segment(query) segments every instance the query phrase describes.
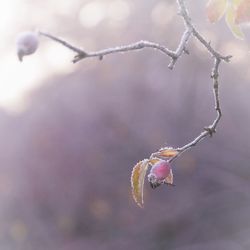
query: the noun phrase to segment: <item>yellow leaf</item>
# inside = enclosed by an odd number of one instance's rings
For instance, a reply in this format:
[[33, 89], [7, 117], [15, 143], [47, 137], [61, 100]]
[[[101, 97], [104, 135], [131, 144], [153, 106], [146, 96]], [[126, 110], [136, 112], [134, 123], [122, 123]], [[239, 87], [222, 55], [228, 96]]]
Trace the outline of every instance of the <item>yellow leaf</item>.
[[212, 23], [214, 23], [221, 19], [225, 12], [225, 11], [227, 4], [227, 0], [209, 0], [206, 6], [206, 13], [208, 20]]
[[166, 148], [162, 148], [156, 153], [154, 154], [159, 157], [164, 157], [168, 158], [176, 156], [178, 153], [178, 151], [177, 150], [173, 148], [165, 147]]
[[235, 23], [236, 13], [236, 9], [234, 5], [230, 3], [227, 8], [226, 15], [226, 21], [228, 26], [235, 37], [242, 40], [244, 39], [244, 35], [239, 26]]
[[169, 175], [165, 178], [164, 182], [167, 184], [173, 185], [173, 173], [171, 168]]
[[239, 5], [238, 5], [236, 9], [235, 22], [237, 24], [249, 23], [250, 21], [250, 0], [245, 0], [241, 1]]
[[139, 162], [134, 166], [131, 177], [131, 184], [133, 197], [138, 206], [143, 207], [143, 203], [144, 203], [143, 199], [143, 195], [144, 181], [145, 177], [149, 164], [149, 160], [147, 159], [144, 160]]

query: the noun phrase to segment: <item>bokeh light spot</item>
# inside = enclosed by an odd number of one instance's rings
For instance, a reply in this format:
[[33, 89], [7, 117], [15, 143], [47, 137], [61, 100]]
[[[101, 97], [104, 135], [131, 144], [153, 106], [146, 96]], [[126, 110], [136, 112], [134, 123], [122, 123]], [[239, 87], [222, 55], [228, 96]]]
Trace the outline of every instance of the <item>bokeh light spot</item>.
[[122, 21], [128, 18], [130, 13], [130, 8], [129, 4], [125, 1], [121, 0], [117, 0], [110, 2], [110, 3], [107, 9], [107, 13], [108, 17], [114, 21]]
[[14, 241], [18, 242], [22, 242], [26, 239], [27, 235], [27, 228], [25, 224], [21, 221], [18, 220], [14, 222], [10, 227], [10, 234]]
[[91, 28], [96, 26], [104, 19], [106, 15], [106, 11], [105, 4], [101, 2], [97, 1], [94, 1], [87, 4], [82, 7], [79, 13], [79, 18], [81, 25], [87, 28]]
[[170, 4], [165, 1], [160, 1], [162, 2], [157, 3], [153, 9], [152, 10], [151, 14], [151, 18], [154, 24], [155, 24], [158, 26], [163, 26], [168, 24], [173, 18], [175, 14], [174, 7], [175, 9], [174, 5]]

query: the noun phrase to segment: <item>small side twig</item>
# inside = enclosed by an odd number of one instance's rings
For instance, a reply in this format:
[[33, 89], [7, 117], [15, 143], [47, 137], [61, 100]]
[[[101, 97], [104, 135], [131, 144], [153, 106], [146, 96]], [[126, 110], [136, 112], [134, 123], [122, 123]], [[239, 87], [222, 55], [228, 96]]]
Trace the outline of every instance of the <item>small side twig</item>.
[[85, 51], [79, 48], [72, 45], [66, 41], [62, 39], [45, 32], [39, 31], [38, 34], [45, 37], [52, 39], [52, 40], [57, 42], [66, 47], [74, 52], [78, 54], [88, 54]]
[[172, 59], [169, 65], [167, 66], [171, 69], [173, 69], [177, 60], [182, 54], [184, 51], [187, 55], [189, 53], [186, 47], [188, 42], [188, 41], [192, 34], [192, 30], [189, 28], [187, 28], [183, 34], [180, 42], [175, 52], [175, 57], [172, 57]]
[[188, 41], [191, 35], [191, 33], [190, 29], [187, 29], [183, 34], [183, 35], [179, 44], [176, 50], [174, 51], [169, 49], [165, 46], [152, 42], [143, 40], [127, 45], [119, 46], [105, 49], [93, 52], [87, 52], [84, 50], [77, 47], [62, 39], [48, 33], [40, 31], [39, 32], [40, 35], [48, 38], [54, 41], [59, 43], [64, 46], [76, 53], [76, 54], [71, 62], [76, 63], [83, 59], [87, 58], [96, 57], [102, 60], [104, 56], [111, 54], [128, 52], [131, 51], [140, 50], [146, 48], [150, 48], [158, 50], [171, 58], [171, 61], [168, 67], [173, 70], [175, 64], [178, 59], [182, 54], [184, 52], [188, 55], [188, 51], [186, 47]]
[[198, 40], [199, 40], [202, 45], [208, 50], [213, 57], [220, 58], [220, 59], [226, 61], [224, 62], [229, 62], [231, 57], [232, 57], [231, 55], [227, 56], [223, 56], [212, 47], [210, 42], [207, 42], [205, 38], [199, 33], [192, 23], [191, 19], [188, 12], [184, 2], [184, 0], [176, 0], [179, 7], [179, 12], [180, 14], [183, 18], [186, 28], [192, 31], [192, 35]]
[[142, 40], [128, 45], [113, 47], [115, 48], [110, 48], [94, 52], [90, 52], [85, 55], [87, 56], [83, 56], [80, 54], [78, 54], [74, 57], [73, 62], [75, 63], [85, 58], [90, 57], [97, 57], [102, 58], [107, 55], [117, 53], [122, 53], [130, 51], [139, 50], [146, 48], [151, 48], [156, 49], [163, 53], [172, 58], [174, 58], [176, 57], [175, 52], [159, 44], [147, 41], [144, 41]]

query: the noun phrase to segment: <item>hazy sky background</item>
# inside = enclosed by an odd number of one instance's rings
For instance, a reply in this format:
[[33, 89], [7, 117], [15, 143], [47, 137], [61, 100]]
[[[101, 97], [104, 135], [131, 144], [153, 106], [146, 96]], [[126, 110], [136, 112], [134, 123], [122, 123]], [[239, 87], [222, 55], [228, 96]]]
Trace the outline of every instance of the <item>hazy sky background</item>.
[[[28, 105], [27, 98], [28, 92], [39, 86], [46, 79], [50, 76], [57, 74], [67, 74], [75, 70], [76, 66], [70, 63], [73, 55], [70, 51], [55, 43], [41, 38], [39, 49], [36, 54], [31, 57], [25, 59], [23, 63], [18, 62], [16, 55], [15, 40], [20, 32], [28, 30], [42, 30], [64, 37], [74, 44], [85, 47], [89, 49], [102, 49], [95, 46], [96, 42], [90, 35], [98, 28], [105, 27], [115, 30], [126, 26], [130, 19], [135, 17], [136, 13], [140, 7], [141, 1], [112, 0], [92, 1], [81, 1], [77, 0], [67, 1], [58, 1], [60, 0], [46, 1], [13, 0], [11, 1], [2, 1], [0, 13], [1, 17], [0, 32], [2, 40], [0, 49], [1, 53], [0, 66], [1, 70], [0, 81], [0, 106], [8, 110], [15, 111], [21, 111]], [[174, 1], [159, 1], [153, 4], [152, 8], [147, 14], [148, 21], [152, 22], [158, 29], [171, 24], [173, 22], [179, 21], [176, 15], [176, 6]], [[219, 30], [215, 25], [211, 25], [206, 21], [205, 12], [205, 1], [198, 1], [203, 3], [196, 6], [196, 1], [188, 1], [191, 8], [194, 20], [198, 22], [197, 26], [202, 29], [204, 36], [214, 44], [224, 39], [220, 35]], [[234, 39], [228, 39], [221, 48], [222, 52], [234, 54], [234, 62], [246, 63], [248, 59], [247, 43]], [[75, 37], [68, 35], [70, 28], [79, 30], [80, 41]], [[227, 30], [226, 23], [222, 19], [217, 26]], [[140, 20], [137, 19], [133, 25], [140, 27]], [[151, 1], [145, 1], [143, 5], [152, 5]], [[65, 24], [69, 24], [68, 26], [61, 23], [61, 20], [65, 20]], [[121, 45], [124, 41], [119, 41]]]

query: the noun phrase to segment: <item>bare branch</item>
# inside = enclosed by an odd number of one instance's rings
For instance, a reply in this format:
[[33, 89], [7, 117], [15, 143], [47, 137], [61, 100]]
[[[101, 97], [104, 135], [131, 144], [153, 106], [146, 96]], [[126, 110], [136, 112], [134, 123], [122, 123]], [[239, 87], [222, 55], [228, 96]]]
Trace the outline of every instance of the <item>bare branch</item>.
[[186, 7], [184, 3], [184, 0], [176, 0], [179, 7], [179, 12], [180, 14], [183, 18], [185, 25], [187, 28], [187, 29], [191, 30], [194, 37], [197, 38], [210, 53], [211, 55], [224, 61], [229, 62], [230, 58], [232, 57], [231, 55], [227, 56], [223, 56], [214, 49], [209, 42], [206, 41], [203, 37], [196, 29], [192, 23], [192, 22]]
[[179, 153], [170, 159], [169, 158], [169, 162], [171, 162], [177, 158], [184, 152], [194, 146], [205, 138], [205, 137], [210, 136], [210, 137], [216, 132], [216, 128], [218, 123], [222, 116], [222, 112], [220, 106], [219, 93], [218, 86], [219, 88], [218, 77], [219, 77], [218, 70], [221, 59], [219, 58], [215, 58], [214, 62], [214, 66], [211, 77], [213, 78], [213, 91], [214, 97], [215, 109], [217, 113], [217, 117], [216, 118], [210, 126], [204, 128], [204, 131], [201, 132], [199, 136], [197, 136], [194, 140], [180, 148], [176, 148]]
[[183, 0], [177, 0], [180, 10], [180, 12], [184, 20], [185, 24], [188, 28], [192, 30], [192, 32], [193, 36], [197, 38], [205, 47], [208, 51], [214, 58], [214, 66], [212, 70], [211, 78], [213, 79], [213, 91], [215, 107], [217, 114], [216, 118], [210, 126], [204, 128], [204, 132], [203, 130], [194, 140], [180, 148], [176, 150], [180, 152], [179, 153], [173, 157], [169, 159], [169, 162], [171, 162], [177, 158], [184, 152], [194, 146], [205, 138], [205, 137], [210, 136], [210, 137], [216, 132], [216, 128], [222, 116], [222, 112], [220, 107], [219, 90], [219, 80], [218, 82], [219, 74], [219, 66], [222, 60], [226, 62], [230, 62], [229, 61], [232, 56], [223, 56], [214, 49], [200, 34], [194, 27]]
[[74, 63], [76, 63], [83, 59], [93, 57], [97, 57], [101, 60], [102, 60], [104, 56], [111, 54], [118, 53], [122, 53], [131, 51], [140, 50], [146, 48], [152, 48], [158, 50], [171, 58], [171, 61], [168, 67], [171, 69], [173, 69], [176, 62], [183, 52], [188, 53], [186, 46], [189, 39], [191, 35], [192, 34], [190, 29], [187, 29], [183, 34], [179, 44], [176, 50], [175, 51], [171, 50], [164, 46], [156, 43], [142, 40], [128, 45], [118, 46], [113, 48], [109, 48], [98, 51], [92, 52], [87, 52], [79, 48], [72, 45], [64, 40], [53, 35], [49, 34], [45, 32], [39, 32], [40, 35], [51, 39], [56, 42], [57, 42], [75, 52], [76, 54], [72, 61]]
[[102, 59], [105, 56], [109, 54], [119, 53], [131, 51], [135, 50], [139, 50], [145, 48], [151, 48], [156, 49], [160, 51], [168, 56], [172, 58], [175, 58], [176, 56], [174, 51], [172, 51], [165, 47], [159, 44], [147, 41], [144, 41], [142, 40], [128, 45], [113, 47], [115, 48], [110, 48], [94, 52], [90, 52], [85, 55], [87, 56], [83, 56], [80, 54], [76, 55], [73, 61], [75, 63], [79, 61], [84, 58], [89, 57], [98, 57]]
[[[104, 56], [111, 54], [128, 52], [137, 50], [141, 50], [145, 48], [152, 48], [158, 50], [166, 55], [171, 58], [170, 64], [168, 65], [169, 69], [173, 69], [177, 61], [182, 55], [184, 53], [189, 54], [187, 48], [187, 44], [192, 35], [194, 37], [206, 48], [206, 50], [210, 53], [214, 59], [214, 66], [212, 70], [211, 78], [213, 79], [213, 94], [214, 98], [215, 108], [217, 115], [215, 119], [212, 124], [204, 128], [204, 130], [195, 138], [192, 141], [181, 147], [176, 149], [178, 153], [167, 161], [171, 162], [176, 159], [183, 153], [189, 149], [195, 146], [205, 138], [209, 136], [211, 137], [216, 131], [216, 128], [222, 116], [222, 112], [220, 107], [219, 90], [219, 66], [222, 61], [229, 62], [232, 56], [224, 56], [215, 50], [211, 45], [197, 30], [194, 26], [185, 5], [185, 0], [176, 0], [179, 8], [179, 13], [182, 17], [184, 21], [185, 26], [185, 30], [177, 47], [175, 51], [171, 50], [164, 46], [153, 42], [145, 41], [139, 41], [128, 45], [113, 47], [115, 48], [109, 48], [93, 52], [87, 52], [79, 48], [74, 46], [63, 40], [59, 38], [44, 32], [39, 32], [39, 34], [55, 41], [75, 52], [76, 54], [73, 60], [73, 63], [76, 63], [83, 59], [93, 57], [98, 57], [101, 61]], [[156, 156], [158, 152], [151, 154], [151, 158]]]
[[42, 36], [44, 36], [53, 40], [68, 48], [73, 51], [79, 54], [86, 54], [86, 52], [81, 49], [70, 44], [62, 39], [52, 35], [45, 32], [39, 31], [38, 34]]
[[175, 64], [180, 56], [181, 56], [183, 52], [187, 53], [187, 49], [186, 47], [189, 39], [192, 34], [192, 30], [189, 28], [187, 28], [183, 34], [180, 42], [175, 52], [175, 57], [172, 57], [172, 59], [168, 67], [171, 69], [173, 69]]

